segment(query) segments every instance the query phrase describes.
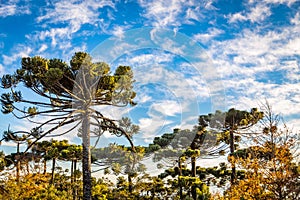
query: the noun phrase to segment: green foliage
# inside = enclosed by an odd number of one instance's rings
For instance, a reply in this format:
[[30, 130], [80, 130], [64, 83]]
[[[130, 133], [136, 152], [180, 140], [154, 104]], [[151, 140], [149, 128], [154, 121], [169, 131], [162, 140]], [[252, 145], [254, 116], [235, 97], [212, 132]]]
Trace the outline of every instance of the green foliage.
[[34, 117], [38, 112], [38, 111], [37, 107], [29, 107], [27, 113], [28, 111], [28, 114], [32, 117]]
[[75, 71], [79, 70], [82, 67], [87, 63], [87, 64], [91, 62], [92, 58], [90, 57], [88, 53], [83, 52], [79, 52], [75, 54], [70, 61], [70, 65], [72, 70]]
[[69, 195], [68, 195], [67, 191], [61, 191], [57, 189], [52, 185], [51, 185], [44, 189], [43, 189], [37, 193], [33, 194], [31, 198], [31, 199], [36, 200], [59, 200], [63, 199], [70, 200], [73, 198]]
[[190, 157], [199, 157], [200, 155], [200, 150], [197, 149], [195, 150], [188, 148], [190, 149], [187, 149], [184, 153], [185, 156]]
[[0, 171], [3, 171], [4, 170], [6, 165], [7, 165], [6, 162], [7, 162], [5, 158], [5, 155], [3, 151], [0, 151]]
[[107, 198], [111, 193], [111, 189], [109, 188], [112, 184], [110, 182], [106, 182], [102, 179], [99, 179], [98, 181], [93, 184], [92, 193], [92, 199], [96, 199], [107, 200]]

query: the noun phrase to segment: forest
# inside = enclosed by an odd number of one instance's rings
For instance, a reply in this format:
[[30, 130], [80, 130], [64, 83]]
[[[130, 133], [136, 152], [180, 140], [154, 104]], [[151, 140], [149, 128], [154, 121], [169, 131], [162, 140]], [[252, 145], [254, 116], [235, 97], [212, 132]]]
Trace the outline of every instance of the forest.
[[[195, 199], [207, 200], [211, 199], [250, 200], [254, 199], [277, 200], [287, 199], [296, 200], [300, 198], [300, 186], [299, 133], [286, 125], [283, 118], [273, 110], [267, 100], [256, 108], [241, 110], [233, 108], [197, 116], [199, 122], [192, 128], [183, 130], [176, 128], [172, 131], [153, 138], [152, 142], [143, 146], [134, 143], [133, 139], [139, 132], [139, 126], [134, 124], [130, 118], [120, 116], [120, 119], [113, 119], [103, 114], [99, 108], [112, 106], [122, 107], [138, 105], [134, 98], [139, 95], [134, 90], [134, 75], [130, 66], [120, 66], [112, 73], [109, 64], [102, 62], [94, 62], [90, 55], [84, 52], [77, 52], [68, 63], [56, 58], [48, 59], [37, 56], [22, 58], [21, 67], [12, 74], [5, 74], [1, 80], [1, 87], [8, 92], [1, 94], [2, 115], [11, 115], [18, 120], [28, 120], [33, 128], [29, 130], [14, 130], [9, 127], [2, 135], [1, 141], [14, 143], [16, 151], [9, 154], [0, 153], [0, 199], [54, 199], [90, 200], [95, 199], [107, 200], [120, 199]], [[99, 142], [105, 133], [124, 139], [127, 145], [114, 143], [104, 147], [92, 146], [91, 141]], [[55, 138], [70, 133], [77, 135], [83, 144], [72, 144], [67, 140], [59, 140]], [[149, 163], [161, 172], [157, 175], [146, 172]], [[208, 167], [204, 164], [208, 159], [216, 161], [217, 165]], [[100, 171], [104, 176], [94, 176]], [[225, 157], [226, 161], [218, 161]], [[57, 165], [63, 161], [64, 165]]]

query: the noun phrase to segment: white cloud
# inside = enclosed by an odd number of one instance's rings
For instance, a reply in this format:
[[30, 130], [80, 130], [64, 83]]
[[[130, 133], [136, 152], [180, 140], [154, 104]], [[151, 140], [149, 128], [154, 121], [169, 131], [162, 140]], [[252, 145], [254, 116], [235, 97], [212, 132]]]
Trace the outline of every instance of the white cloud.
[[122, 39], [123, 37], [124, 39], [124, 27], [120, 26], [114, 26], [112, 33], [112, 34], [118, 38]]
[[176, 19], [182, 9], [182, 5], [181, 1], [172, 0], [170, 1], [148, 1], [140, 0], [139, 2], [141, 6], [145, 8], [146, 10], [145, 17], [149, 18], [149, 19], [153, 20], [153, 25], [156, 26], [160, 26], [175, 25], [175, 26], [179, 25], [179, 23]]
[[293, 16], [295, 17], [290, 19], [292, 20], [290, 20], [292, 24], [296, 25], [300, 25], [300, 12], [297, 12], [295, 16]]
[[166, 101], [157, 102], [152, 104], [152, 108], [163, 115], [164, 116], [175, 116], [175, 114], [178, 114], [182, 112], [182, 110], [181, 106], [178, 102], [170, 100], [166, 100]]
[[161, 116], [155, 115], [157, 116], [152, 116], [148, 118], [143, 118], [139, 119], [139, 123], [138, 124], [140, 128], [140, 132], [141, 132], [140, 138], [142, 138], [146, 141], [150, 139], [152, 142], [154, 137], [159, 135], [163, 133], [164, 128], [172, 123], [172, 121], [170, 121], [165, 118], [164, 118]]
[[137, 101], [139, 103], [144, 103], [148, 102], [152, 100], [152, 97], [144, 94], [138, 94], [140, 95], [136, 97], [135, 101]]
[[229, 23], [233, 23], [239, 21], [246, 21], [247, 19], [247, 17], [245, 16], [240, 12], [232, 14], [231, 13], [228, 17], [229, 19]]
[[75, 0], [62, 0], [64, 1], [59, 1], [54, 4], [54, 9], [46, 9], [46, 14], [37, 18], [38, 22], [46, 21], [46, 23], [51, 23], [55, 24], [62, 23], [66, 23], [70, 24], [72, 32], [76, 32], [83, 24], [95, 24], [98, 20], [99, 14], [98, 9], [108, 6], [114, 8], [113, 2], [109, 1], [86, 0], [79, 3]]
[[[109, 52], [106, 52], [110, 58], [117, 58], [125, 54], [129, 54], [130, 52], [129, 48], [130, 49], [133, 49], [138, 48], [138, 45], [126, 43], [127, 42], [122, 42], [124, 43], [121, 43], [117, 45], [113, 46], [113, 48], [111, 48]], [[103, 57], [104, 53], [101, 52], [101, 56], [100, 54], [99, 56]], [[104, 58], [103, 60], [107, 59], [108, 58]]]
[[166, 39], [161, 46], [163, 49], [174, 53], [178, 55], [185, 55], [184, 50], [185, 52], [186, 47], [187, 46], [183, 45], [178, 46], [178, 43], [177, 43], [171, 39]]
[[290, 6], [299, 0], [262, 0], [267, 3], [278, 4], [288, 4], [286, 5]]
[[[45, 7], [47, 8], [41, 11], [45, 12], [40, 16], [36, 18], [37, 23], [42, 24], [43, 30], [27, 36], [34, 39], [38, 42], [45, 42], [45, 40], [50, 39], [52, 48], [57, 47], [64, 49], [72, 48], [70, 41], [73, 37], [75, 33], [79, 33], [80, 30], [83, 25], [88, 24], [94, 26], [96, 29], [99, 25], [104, 23], [100, 16], [103, 13], [99, 10], [104, 8], [109, 7], [114, 9], [114, 4], [112, 1], [108, 1], [88, 0], [79, 2], [75, 0], [64, 0], [62, 1], [57, 1], [53, 3], [53, 7]], [[121, 28], [117, 28], [113, 33], [120, 36], [122, 32]], [[55, 28], [47, 28], [49, 27], [53, 27], [53, 24]], [[59, 27], [55, 26], [59, 24]], [[84, 34], [90, 34], [89, 32]]]
[[194, 69], [195, 76], [186, 77], [184, 73], [180, 71], [175, 69], [172, 71], [164, 68], [165, 65], [152, 65], [152, 67], [145, 72], [143, 69], [146, 69], [142, 66], [137, 70], [136, 68], [134, 71], [135, 78], [138, 84], [145, 85], [151, 83], [160, 86], [165, 92], [170, 93], [169, 96], [171, 98], [175, 98], [179, 100], [188, 101], [195, 101], [197, 97], [201, 96], [201, 98], [206, 98], [209, 96], [207, 88], [208, 87], [205, 83], [205, 80], [200, 79], [198, 74]]
[[232, 14], [227, 15], [228, 21], [230, 23], [241, 22], [249, 20], [253, 23], [257, 22], [260, 23], [262, 22], [268, 17], [272, 15], [271, 8], [272, 4], [286, 4], [290, 6], [296, 2], [298, 0], [265, 0], [259, 1], [255, 0], [251, 0], [246, 3], [245, 4], [246, 10]]
[[298, 145], [299, 145], [300, 139], [299, 131], [300, 129], [300, 119], [294, 119], [290, 120], [285, 120], [285, 122], [288, 127], [291, 131], [295, 133], [296, 132], [298, 132], [299, 137], [298, 141]]
[[150, 66], [152, 65], [156, 65], [160, 63], [166, 62], [170, 62], [172, 61], [174, 57], [172, 54], [160, 53], [154, 53], [150, 54], [144, 54], [138, 55], [133, 57], [128, 60], [127, 60], [123, 62], [128, 62], [132, 65], [137, 66], [142, 65], [146, 65]]
[[212, 28], [208, 29], [207, 33], [201, 34], [195, 34], [193, 37], [194, 39], [199, 41], [205, 44], [209, 42], [217, 36], [218, 36], [224, 33], [224, 31], [220, 29], [215, 28]]
[[29, 6], [20, 6], [18, 5], [20, 1], [18, 0], [8, 0], [8, 1], [4, 3], [0, 2], [0, 19], [1, 17], [4, 18], [10, 16], [16, 15], [31, 14], [31, 12], [29, 8]]
[[5, 5], [2, 7], [1, 5], [0, 10], [0, 15], [1, 17], [5, 17], [13, 15], [16, 13], [16, 5]]
[[257, 107], [267, 99], [270, 104], [274, 109], [275, 113], [281, 113], [285, 117], [292, 115], [298, 114], [300, 111], [299, 102], [300, 104], [300, 96], [299, 83], [287, 83], [282, 85], [265, 82], [259, 82], [253, 79], [249, 78], [248, 79], [242, 78], [236, 78], [232, 80], [225, 80], [224, 82], [228, 91], [234, 91], [232, 92], [227, 92], [227, 99], [228, 107], [234, 107], [238, 109], [248, 109], [252, 107]]
[[259, 72], [265, 72], [274, 70], [276, 68], [281, 67], [280, 62], [281, 59], [286, 56], [294, 56], [298, 51], [294, 44], [298, 44], [298, 40], [294, 34], [292, 29], [286, 29], [282, 32], [276, 31], [268, 31], [261, 33], [257, 30], [252, 30], [244, 29], [238, 36], [231, 40], [219, 41], [214, 41], [207, 52], [214, 60], [214, 64], [218, 67], [219, 71], [223, 76], [228, 77], [232, 75], [241, 75], [252, 76]]
[[42, 44], [38, 51], [40, 53], [45, 51], [48, 47], [46, 44]]
[[256, 7], [251, 7], [249, 11], [250, 12], [244, 12], [246, 11], [235, 13], [236, 14], [231, 14], [228, 16], [229, 20], [228, 19], [229, 23], [234, 23], [240, 21], [246, 21], [248, 20], [252, 22], [252, 23], [257, 22], [261, 22], [271, 15], [270, 7], [266, 4], [260, 3], [255, 6]]
[[47, 38], [51, 38], [51, 43], [52, 47], [54, 47], [58, 44], [57, 39], [59, 42], [63, 39], [67, 40], [66, 39], [70, 40], [71, 38], [71, 33], [69, 28], [51, 28], [50, 30], [42, 31], [39, 33], [38, 38], [40, 41], [44, 41]]
[[[193, 94], [196, 96], [204, 99], [205, 98], [209, 98], [210, 94], [211, 91], [209, 90], [212, 89], [209, 85], [214, 83], [210, 82], [207, 82], [206, 77], [194, 76], [192, 76], [192, 77], [185, 80], [187, 84], [185, 89], [190, 88], [189, 91], [190, 95]], [[216, 89], [218, 88], [213, 88]], [[218, 89], [220, 89], [219, 87]]]
[[283, 65], [282, 69], [286, 71], [286, 77], [288, 77], [291, 82], [296, 82], [300, 80], [300, 66], [299, 62], [298, 62], [295, 60], [288, 60], [290, 61], [286, 61], [281, 64]]
[[199, 8], [197, 9], [188, 8], [186, 12], [186, 17], [188, 20], [192, 19], [198, 21], [200, 20], [200, 17], [198, 13], [200, 12]]
[[15, 50], [15, 52], [11, 55], [7, 56], [9, 55], [2, 55], [3, 59], [4, 66], [5, 65], [9, 65], [15, 62], [19, 62], [20, 60], [20, 58], [30, 56], [31, 52], [32, 52], [32, 48], [22, 45], [19, 45]]
[[251, 8], [250, 11], [250, 12], [247, 16], [247, 17], [252, 23], [255, 22], [260, 22], [264, 20], [269, 16], [271, 15], [271, 12], [269, 7], [265, 5], [261, 4], [258, 4], [255, 8]]
[[300, 38], [295, 38], [291, 40], [290, 40], [286, 45], [284, 49], [285, 49], [285, 51], [289, 52], [290, 55], [300, 55]]
[[147, 18], [151, 26], [158, 27], [169, 27], [171, 26], [176, 27], [181, 25], [185, 23], [188, 24], [192, 23], [191, 20], [195, 20], [198, 21], [202, 18], [204, 18], [204, 15], [202, 15], [202, 10], [207, 10], [216, 9], [212, 5], [212, 0], [207, 1], [203, 1], [191, 0], [187, 1], [181, 0], [171, 0], [167, 1], [163, 0], [139, 0], [140, 6], [145, 9], [143, 16]]

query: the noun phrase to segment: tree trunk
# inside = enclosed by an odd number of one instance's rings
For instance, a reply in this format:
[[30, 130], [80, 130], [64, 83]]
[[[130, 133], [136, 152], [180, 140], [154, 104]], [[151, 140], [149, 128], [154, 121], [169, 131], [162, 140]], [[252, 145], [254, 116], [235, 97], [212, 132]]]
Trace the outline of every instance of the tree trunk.
[[[191, 168], [192, 177], [196, 177], [196, 158], [197, 157], [193, 156], [192, 155], [191, 160], [192, 170]], [[193, 200], [196, 200], [197, 198], [196, 187], [194, 186], [192, 186], [192, 194]]]
[[179, 187], [179, 191], [180, 199], [183, 199], [183, 194], [181, 182], [180, 178], [182, 175], [181, 159], [181, 157], [179, 157], [178, 164], [179, 172], [178, 181]]
[[73, 167], [74, 167], [73, 171], [74, 175], [73, 174], [74, 178], [73, 176], [74, 179], [74, 183], [76, 181], [76, 177], [77, 173], [76, 175], [77, 165], [77, 160], [74, 160], [74, 164]]
[[196, 177], [196, 157], [194, 156], [191, 157], [191, 162], [192, 168], [191, 169], [192, 177]]
[[128, 185], [129, 193], [132, 194], [133, 187], [132, 184], [132, 180], [131, 176], [132, 176], [130, 172], [128, 174], [128, 179], [129, 187]]
[[83, 118], [82, 127], [82, 131], [83, 151], [82, 165], [83, 179], [83, 200], [91, 200], [91, 195], [92, 197], [91, 190], [92, 187], [91, 182], [91, 161], [90, 142], [90, 122], [89, 115], [87, 112]]
[[20, 144], [18, 141], [17, 146], [17, 157], [16, 158], [17, 162], [16, 171], [16, 175], [17, 183], [19, 183], [20, 175], [20, 167], [21, 169], [20, 160], [20, 154], [19, 147], [20, 149]]
[[71, 161], [71, 177], [70, 175], [71, 180], [72, 192], [73, 196], [73, 200], [76, 200], [76, 184], [74, 184], [75, 182], [75, 169], [74, 164], [75, 166], [75, 161], [73, 158]]
[[[231, 185], [234, 185], [236, 181], [236, 172], [235, 161], [234, 159], [231, 163], [232, 172], [231, 175]], [[233, 130], [230, 130], [230, 156], [233, 156], [234, 154], [235, 149], [234, 146], [234, 135]]]
[[73, 168], [74, 162], [74, 161], [72, 158], [71, 162], [71, 166], [70, 169], [71, 167], [70, 173], [71, 173], [70, 175], [71, 183], [75, 182], [74, 181], [74, 177], [73, 179], [74, 175], [73, 176], [74, 172], [73, 174], [74, 166]]
[[55, 172], [56, 158], [54, 158], [56, 157], [52, 158], [52, 167], [51, 180], [51, 184], [54, 184], [54, 178]]
[[43, 163], [44, 166], [43, 167], [43, 174], [46, 174], [47, 168], [47, 162], [44, 158]]

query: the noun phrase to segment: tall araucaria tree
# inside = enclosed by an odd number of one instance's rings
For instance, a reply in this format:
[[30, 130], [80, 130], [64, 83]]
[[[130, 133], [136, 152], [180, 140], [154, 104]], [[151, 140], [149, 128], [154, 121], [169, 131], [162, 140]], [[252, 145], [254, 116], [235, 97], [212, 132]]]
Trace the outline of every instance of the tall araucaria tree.
[[[28, 149], [37, 141], [46, 136], [52, 136], [63, 135], [81, 127], [83, 147], [83, 199], [87, 200], [91, 200], [91, 169], [90, 140], [91, 130], [93, 127], [101, 132], [108, 131], [118, 136], [125, 136], [129, 141], [131, 146], [133, 146], [131, 138], [119, 125], [117, 120], [106, 117], [97, 108], [97, 106], [121, 106], [134, 105], [133, 100], [136, 94], [133, 90], [133, 72], [129, 66], [119, 66], [116, 70], [114, 74], [111, 74], [109, 65], [103, 62], [93, 62], [89, 54], [82, 52], [77, 52], [72, 58], [69, 65], [65, 62], [59, 59], [46, 59], [38, 56], [22, 58], [21, 67], [13, 74], [4, 75], [1, 80], [2, 87], [11, 91], [1, 95], [2, 111], [5, 114], [11, 113], [17, 118], [22, 119], [26, 118], [30, 121], [36, 124], [36, 127], [25, 133], [36, 136], [36, 140], [32, 142]], [[21, 96], [25, 89], [31, 90], [30, 97], [27, 92], [25, 97]], [[45, 121], [37, 120], [35, 121], [35, 115]], [[21, 88], [22, 92], [15, 89]], [[96, 133], [100, 137], [102, 133]], [[60, 131], [58, 135], [54, 133]], [[23, 87], [17, 87], [23, 84]]]
[[241, 141], [241, 136], [250, 134], [246, 132], [250, 129], [250, 128], [257, 124], [259, 120], [263, 119], [263, 112], [262, 112], [255, 108], [253, 108], [249, 111], [239, 110], [232, 108], [226, 112], [216, 111], [215, 113], [211, 113], [207, 115], [201, 115], [199, 118], [199, 125], [204, 124], [210, 129], [219, 133], [218, 136], [218, 143], [222, 142], [229, 145], [230, 154], [228, 158], [231, 164], [231, 170], [232, 168], [231, 177], [231, 185], [234, 185], [236, 180], [236, 166], [234, 158], [233, 160], [233, 155], [236, 150], [238, 145], [237, 142]]

